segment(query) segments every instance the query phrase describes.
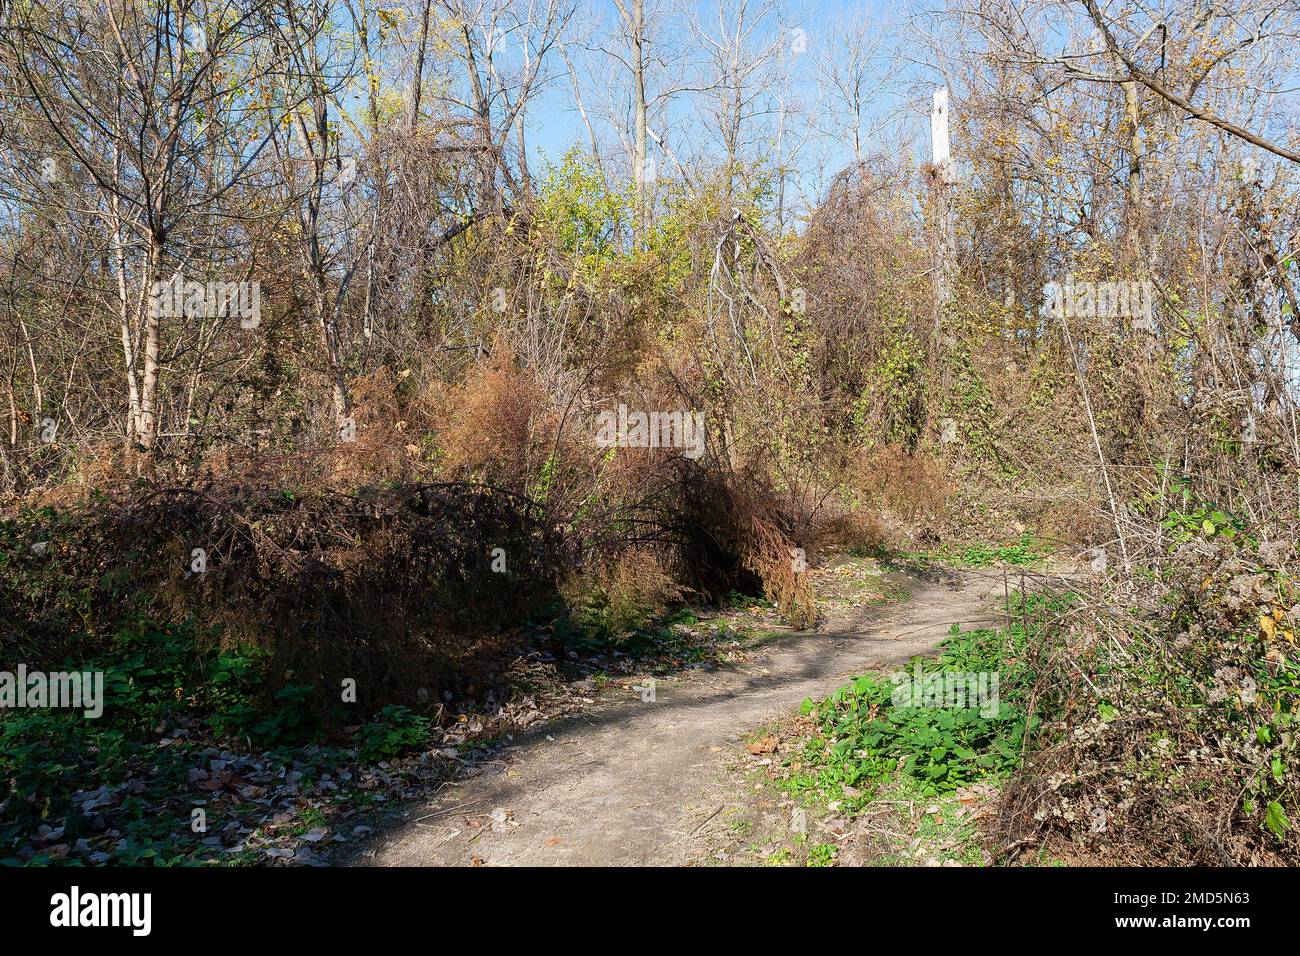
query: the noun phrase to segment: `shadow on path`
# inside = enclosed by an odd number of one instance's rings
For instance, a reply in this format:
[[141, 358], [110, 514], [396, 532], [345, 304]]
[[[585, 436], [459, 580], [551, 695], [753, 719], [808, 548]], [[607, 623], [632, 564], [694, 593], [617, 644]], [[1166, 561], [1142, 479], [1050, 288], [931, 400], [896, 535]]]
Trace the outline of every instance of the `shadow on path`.
[[742, 748], [745, 735], [793, 711], [805, 697], [822, 697], [859, 672], [899, 666], [918, 654], [932, 653], [954, 624], [967, 628], [1001, 621], [1002, 575], [941, 572], [909, 577], [910, 601], [885, 608], [832, 607], [819, 630], [792, 633], [737, 669], [708, 672], [693, 671], [657, 682], [654, 702], [643, 702], [637, 693], [603, 698], [590, 712], [544, 724], [515, 735], [511, 747], [473, 768], [477, 775], [444, 787], [430, 803], [409, 808], [405, 819], [378, 834], [347, 861], [357, 865], [605, 865], [676, 864], [692, 861], [690, 838], [703, 814], [734, 797], [735, 782], [725, 766]]

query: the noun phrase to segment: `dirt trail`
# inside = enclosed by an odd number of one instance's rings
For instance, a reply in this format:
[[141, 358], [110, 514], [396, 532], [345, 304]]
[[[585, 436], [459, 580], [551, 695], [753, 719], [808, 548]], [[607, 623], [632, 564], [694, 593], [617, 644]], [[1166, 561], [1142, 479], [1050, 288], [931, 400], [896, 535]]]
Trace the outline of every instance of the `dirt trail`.
[[[833, 608], [818, 630], [786, 636], [736, 670], [686, 673], [680, 681], [659, 681], [653, 704], [632, 693], [627, 700], [604, 701], [592, 711], [514, 738], [517, 747], [478, 776], [441, 790], [437, 799], [380, 837], [354, 860], [359, 865], [469, 865], [477, 860], [489, 865], [665, 865], [689, 863], [705, 852], [696, 836], [723, 805], [734, 800], [741, 783], [728, 767], [742, 751], [746, 734], [793, 712], [805, 697], [821, 697], [863, 670], [893, 666], [933, 649], [955, 622], [965, 627], [996, 620], [994, 594], [1001, 604], [1002, 581], [975, 574], [944, 574], [923, 579], [907, 578], [911, 599], [883, 609]], [[489, 815], [496, 807], [511, 811], [510, 821], [493, 827]], [[479, 818], [484, 826], [466, 826], [468, 816]]]

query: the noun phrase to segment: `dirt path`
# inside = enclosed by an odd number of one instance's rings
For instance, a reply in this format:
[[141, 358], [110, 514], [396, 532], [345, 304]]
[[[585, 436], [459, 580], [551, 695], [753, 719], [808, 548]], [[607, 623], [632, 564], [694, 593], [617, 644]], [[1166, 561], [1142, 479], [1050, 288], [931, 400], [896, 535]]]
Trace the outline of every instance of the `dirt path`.
[[[435, 800], [386, 833], [354, 860], [359, 865], [669, 865], [693, 862], [704, 852], [697, 835], [742, 786], [728, 767], [742, 751], [746, 734], [794, 711], [805, 697], [821, 697], [863, 670], [895, 666], [934, 648], [955, 622], [965, 626], [993, 620], [994, 592], [1001, 603], [1001, 583], [988, 576], [948, 574], [927, 579], [908, 578], [911, 599], [884, 609], [834, 608], [817, 631], [789, 635], [737, 670], [689, 673], [678, 680], [658, 682], [654, 702], [643, 702], [638, 694], [602, 702], [593, 712], [549, 724], [514, 740], [518, 746], [480, 775], [444, 789]], [[507, 820], [494, 822], [490, 814], [499, 808], [510, 812]]]

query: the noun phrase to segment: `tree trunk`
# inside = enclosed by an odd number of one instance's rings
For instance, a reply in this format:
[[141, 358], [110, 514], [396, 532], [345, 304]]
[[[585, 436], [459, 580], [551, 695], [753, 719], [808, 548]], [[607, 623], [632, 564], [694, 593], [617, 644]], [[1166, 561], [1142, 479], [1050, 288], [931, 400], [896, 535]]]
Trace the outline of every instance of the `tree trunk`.
[[638, 241], [642, 241], [648, 226], [648, 190], [646, 180], [646, 165], [648, 157], [647, 131], [648, 127], [644, 54], [644, 0], [632, 0], [631, 23], [635, 96], [634, 107], [635, 166], [634, 170], [637, 204], [635, 228]]
[[140, 411], [137, 435], [137, 445], [144, 459], [145, 467], [151, 467], [155, 449], [158, 430], [158, 402], [160, 327], [159, 310], [150, 307], [149, 292], [159, 272], [163, 255], [163, 242], [156, 234], [151, 234], [147, 269], [143, 278], [144, 286], [139, 307], [143, 310], [144, 338], [143, 370], [140, 387]]

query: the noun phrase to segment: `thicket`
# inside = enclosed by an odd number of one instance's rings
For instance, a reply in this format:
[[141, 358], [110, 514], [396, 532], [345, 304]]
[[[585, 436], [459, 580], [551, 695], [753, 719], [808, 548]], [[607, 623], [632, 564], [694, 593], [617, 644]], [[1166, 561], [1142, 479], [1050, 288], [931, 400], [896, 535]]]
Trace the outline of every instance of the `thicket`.
[[[515, 25], [538, 56], [499, 73], [451, 5], [410, 41], [429, 54], [427, 77], [376, 52], [410, 21], [363, 5], [349, 32], [338, 4], [237, 4], [208, 20], [203, 44], [185, 29], [207, 6], [167, 3], [120, 9], [120, 43], [107, 49], [104, 13], [33, 1], [9, 5], [0, 56], [0, 305], [8, 430], [0, 447], [0, 661], [142, 669], [156, 655], [176, 662], [148, 696], [188, 702], [235, 734], [290, 712], [329, 725], [341, 679], [357, 678], [364, 714], [393, 705], [436, 719], [441, 696], [515, 654], [530, 616], [549, 608], [608, 634], [622, 634], [673, 602], [764, 591], [796, 625], [816, 619], [803, 561], [835, 547], [926, 547], [1034, 535], [1070, 559], [1105, 553], [1107, 576], [1030, 649], [1038, 682], [1025, 707], [1042, 715], [1004, 809], [1008, 847], [1061, 828], [1083, 839], [1140, 845], [1169, 858], [1216, 862], [1295, 857], [1294, 574], [1300, 459], [1295, 393], [1298, 197], [1294, 163], [1261, 155], [1129, 78], [1114, 51], [1080, 53], [1115, 83], [1036, 54], [1036, 38], [1088, 34], [1076, 24], [1007, 22], [999, 4], [951, 5], [968, 53], [950, 62], [957, 154], [952, 262], [935, 261], [943, 179], [903, 150], [856, 156], [794, 216], [790, 162], [756, 133], [756, 98], [718, 114], [724, 155], [694, 154], [648, 178], [584, 147], [531, 169], [520, 112], [573, 14], [563, 3]], [[1231, 73], [1249, 101], [1276, 81], [1274, 59], [1247, 60], [1266, 30], [1219, 57], [1202, 38], [1240, 25], [1228, 14], [1166, 25], [1160, 82], [1244, 111], [1207, 77]], [[148, 290], [181, 272], [194, 281], [259, 281], [263, 314], [252, 329], [225, 315], [152, 316]], [[701, 414], [705, 450], [599, 446], [595, 419], [616, 408]], [[1043, 305], [1049, 283], [1150, 282], [1153, 315], [1055, 315]], [[722, 56], [708, 92], [760, 84]], [[936, 301], [936, 272], [953, 275], [951, 301]], [[1142, 37], [1128, 18], [1110, 24], [1124, 42]], [[1080, 834], [1098, 807], [1111, 823]]]

